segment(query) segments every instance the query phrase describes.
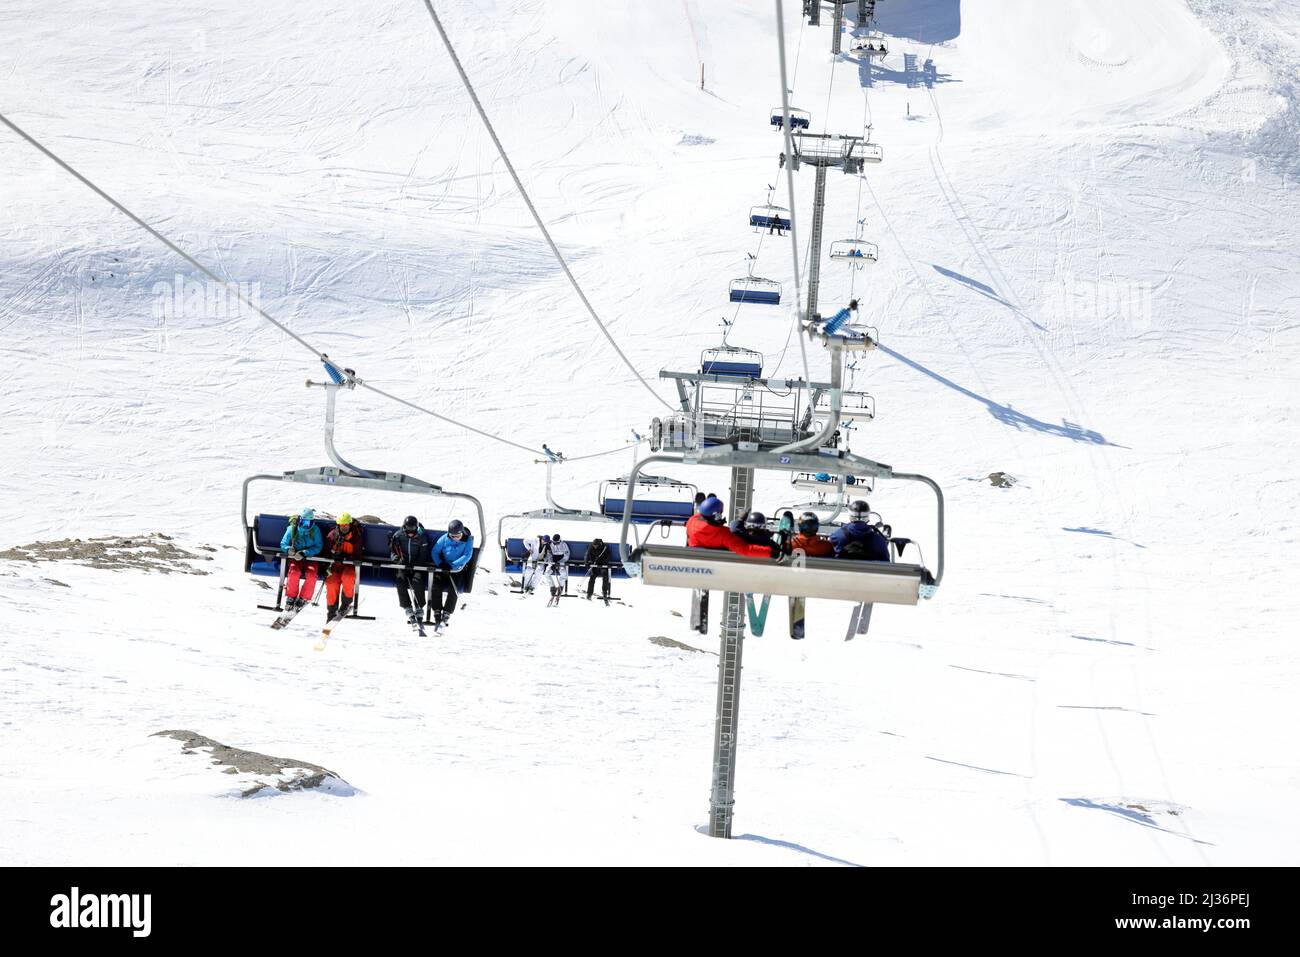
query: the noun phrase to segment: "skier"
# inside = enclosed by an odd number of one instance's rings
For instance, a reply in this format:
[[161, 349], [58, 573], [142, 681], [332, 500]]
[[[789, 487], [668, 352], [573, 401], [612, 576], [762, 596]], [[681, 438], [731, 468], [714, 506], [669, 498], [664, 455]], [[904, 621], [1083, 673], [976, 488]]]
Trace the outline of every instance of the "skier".
[[889, 562], [890, 558], [888, 541], [880, 531], [866, 521], [871, 509], [865, 500], [857, 500], [852, 503], [849, 510], [851, 521], [834, 532], [830, 537], [830, 542], [834, 549], [835, 557], [843, 559]]
[[[337, 519], [335, 528], [327, 537], [327, 544], [330, 556], [337, 560], [330, 566], [326, 581], [327, 607], [327, 620], [346, 617], [354, 599], [357, 569], [355, 565], [345, 564], [350, 560], [361, 559], [363, 552], [364, 533], [360, 523], [354, 521], [349, 513], [343, 512]], [[343, 598], [340, 604], [340, 590]]]
[[725, 506], [717, 497], [711, 495], [700, 504], [696, 514], [686, 524], [688, 546], [710, 549], [727, 549], [743, 556], [779, 558], [782, 553], [776, 544], [766, 545], [750, 543], [738, 537], [726, 527], [724, 518]]
[[429, 564], [430, 548], [424, 529], [416, 517], [412, 515], [406, 517], [401, 528], [390, 537], [390, 548], [393, 561], [402, 563], [405, 567], [398, 570], [395, 576], [395, 582], [401, 608], [406, 612], [408, 622], [414, 625], [422, 621], [424, 613], [423, 598], [427, 591], [427, 574], [423, 570], [416, 572], [413, 566]]
[[[434, 616], [435, 630], [439, 630], [447, 624], [458, 603], [459, 595], [466, 586], [464, 570], [473, 556], [473, 543], [472, 536], [460, 520], [454, 519], [448, 524], [448, 531], [432, 546], [431, 563], [435, 566], [433, 590], [431, 600]], [[444, 610], [443, 597], [446, 592], [446, 605]]]
[[588, 566], [588, 576], [586, 597], [588, 601], [592, 600], [596, 579], [600, 577], [602, 584], [602, 599], [608, 605], [610, 598], [610, 573], [611, 555], [610, 548], [599, 538], [594, 538], [587, 548], [585, 560]]
[[546, 554], [549, 550], [549, 538], [544, 535], [538, 535], [536, 541], [526, 541], [524, 546], [526, 553], [522, 562], [521, 579], [521, 594], [525, 595], [532, 594], [535, 588], [539, 564], [544, 562]]
[[545, 575], [551, 598], [548, 604], [557, 606], [567, 581], [570, 552], [568, 544], [562, 541], [560, 534], [556, 533], [551, 536], [548, 546], [545, 570]]
[[323, 548], [323, 540], [319, 529], [314, 525], [314, 510], [309, 507], [302, 509], [298, 515], [291, 517], [281, 542], [280, 547], [289, 562], [285, 588], [285, 605], [288, 610], [299, 609], [313, 598], [318, 575], [317, 564], [309, 559], [320, 554]]
[[834, 546], [825, 538], [821, 537], [817, 534], [820, 528], [820, 521], [816, 513], [805, 511], [800, 517], [797, 525], [798, 533], [791, 539], [791, 546], [794, 551], [802, 550], [806, 557], [832, 557], [834, 553]]

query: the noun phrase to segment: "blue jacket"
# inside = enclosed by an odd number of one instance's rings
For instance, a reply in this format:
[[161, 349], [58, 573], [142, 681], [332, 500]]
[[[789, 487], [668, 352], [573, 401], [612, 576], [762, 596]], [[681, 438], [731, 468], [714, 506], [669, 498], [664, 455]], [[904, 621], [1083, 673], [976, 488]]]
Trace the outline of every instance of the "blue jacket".
[[467, 533], [464, 540], [458, 542], [445, 532], [436, 542], [432, 550], [432, 564], [439, 567], [449, 567], [454, 573], [462, 570], [471, 559], [473, 552], [473, 546], [472, 535]]
[[403, 529], [399, 529], [390, 536], [390, 547], [393, 560], [408, 565], [430, 565], [430, 546], [423, 527], [421, 526], [418, 534], [412, 537], [408, 537]]
[[835, 551], [836, 557], [840, 557], [842, 549], [851, 542], [860, 541], [865, 543], [868, 549], [868, 555], [864, 560], [889, 562], [890, 558], [888, 540], [869, 523], [862, 521], [854, 521], [846, 524], [834, 532], [829, 539]]
[[318, 525], [313, 522], [309, 528], [304, 529], [295, 524], [288, 527], [280, 543], [280, 548], [284, 551], [302, 551], [306, 557], [312, 557], [320, 554], [323, 548], [323, 539]]

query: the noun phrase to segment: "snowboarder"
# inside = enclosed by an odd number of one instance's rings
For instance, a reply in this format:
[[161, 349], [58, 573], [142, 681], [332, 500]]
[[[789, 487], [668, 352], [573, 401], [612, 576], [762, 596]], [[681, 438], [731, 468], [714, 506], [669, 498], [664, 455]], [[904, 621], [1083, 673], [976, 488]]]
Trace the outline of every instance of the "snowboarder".
[[834, 549], [835, 557], [842, 559], [889, 562], [890, 558], [888, 540], [879, 530], [867, 521], [870, 511], [868, 503], [862, 499], [852, 502], [849, 510], [851, 521], [834, 532], [830, 537], [830, 542]]
[[724, 518], [725, 506], [716, 496], [709, 496], [700, 505], [696, 513], [686, 524], [688, 546], [710, 549], [726, 549], [743, 556], [780, 558], [781, 550], [776, 544], [762, 545], [747, 542], [736, 535], [726, 527]]
[[592, 600], [596, 579], [600, 577], [602, 585], [602, 598], [608, 606], [610, 595], [610, 567], [612, 559], [610, 549], [600, 538], [594, 538], [587, 548], [585, 557], [588, 567], [588, 576], [586, 597], [588, 601]]
[[324, 546], [320, 530], [314, 523], [314, 510], [308, 507], [302, 509], [298, 515], [291, 517], [281, 542], [280, 547], [289, 562], [285, 590], [285, 605], [288, 610], [299, 609], [312, 599], [317, 581], [317, 563], [308, 559], [320, 554]]
[[798, 532], [792, 539], [790, 544], [794, 551], [801, 551], [808, 557], [832, 557], [834, 553], [834, 546], [825, 538], [819, 536], [820, 520], [815, 513], [806, 511], [800, 516], [797, 526]]
[[562, 541], [560, 534], [556, 533], [551, 536], [548, 544], [545, 571], [546, 582], [550, 591], [551, 599], [547, 605], [558, 605], [567, 581], [570, 552], [568, 544]]
[[357, 567], [346, 562], [362, 558], [364, 533], [360, 523], [354, 521], [349, 513], [343, 512], [336, 521], [336, 526], [327, 537], [327, 544], [330, 556], [337, 560], [330, 567], [326, 580], [327, 610], [327, 620], [345, 617], [348, 613], [354, 600]]
[[[466, 584], [464, 570], [473, 556], [473, 543], [472, 536], [460, 520], [454, 519], [448, 524], [448, 530], [432, 547], [431, 562], [435, 567], [431, 601], [434, 617], [435, 629], [439, 630], [446, 625], [457, 605], [458, 599]], [[446, 604], [444, 609], [444, 593], [446, 593]]]
[[412, 515], [406, 517], [401, 528], [390, 537], [390, 548], [393, 561], [402, 563], [405, 567], [396, 571], [395, 582], [401, 608], [406, 612], [408, 623], [415, 624], [421, 622], [424, 614], [423, 600], [427, 590], [427, 574], [423, 570], [416, 572], [413, 566], [420, 565], [427, 566], [430, 562], [430, 547], [424, 529], [416, 517]]

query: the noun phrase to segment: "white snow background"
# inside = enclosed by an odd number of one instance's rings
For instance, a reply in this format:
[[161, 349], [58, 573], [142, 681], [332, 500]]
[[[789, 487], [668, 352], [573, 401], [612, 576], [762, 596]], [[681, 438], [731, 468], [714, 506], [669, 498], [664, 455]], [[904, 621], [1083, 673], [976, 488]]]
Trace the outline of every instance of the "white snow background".
[[[206, 300], [168, 312], [174, 286], [203, 278], [7, 129], [0, 129], [0, 549], [47, 539], [162, 533], [212, 559], [204, 576], [0, 560], [0, 862], [10, 864], [283, 863], [836, 865], [1025, 864], [1218, 865], [1299, 863], [1296, 678], [1300, 243], [1300, 9], [1268, 0], [880, 0], [890, 51], [868, 88], [858, 60], [830, 56], [830, 5], [813, 29], [785, 2], [793, 100], [822, 132], [871, 133], [886, 157], [862, 178], [829, 174], [826, 240], [863, 232], [882, 252], [868, 272], [823, 266], [822, 307], [859, 296], [885, 347], [859, 360], [854, 382], [877, 397], [877, 418], [853, 432], [854, 452], [938, 479], [948, 495], [948, 574], [933, 602], [877, 609], [869, 636], [844, 643], [848, 604], [810, 601], [808, 640], [789, 641], [779, 599], [764, 637], [746, 639], [734, 841], [706, 838], [718, 639], [686, 630], [687, 594], [616, 582], [626, 607], [567, 601], [557, 611], [508, 595], [495, 551], [496, 517], [543, 504], [543, 472], [526, 454], [360, 392], [341, 397], [338, 444], [349, 459], [480, 495], [490, 515], [483, 574], [446, 636], [420, 640], [405, 627], [391, 591], [366, 593], [377, 622], [345, 622], [323, 654], [311, 650], [319, 609], [278, 633], [254, 606], [269, 594], [243, 573], [238, 488], [246, 475], [322, 464], [320, 366], [262, 319]], [[372, 383], [480, 428], [575, 455], [617, 447], [661, 412], [593, 326], [530, 221], [419, 0], [172, 4], [9, 0], [0, 33], [0, 111], [222, 275], [255, 288], [263, 307]], [[726, 286], [757, 248], [757, 271], [793, 286], [789, 240], [754, 235], [746, 215], [779, 177], [768, 111], [781, 98], [772, 3], [729, 0], [589, 5], [572, 0], [446, 0], [439, 11], [522, 178], [595, 305], [641, 373], [691, 368], [734, 316], [731, 342], [764, 350], [769, 374], [802, 374], [786, 308], [728, 305]], [[154, 731], [188, 728], [232, 746], [322, 764], [358, 789], [240, 800], [234, 781]], [[458, 509], [259, 485], [252, 508], [418, 514], [434, 528]], [[871, 501], [897, 531], [934, 547], [926, 493], [881, 485]], [[622, 453], [557, 470], [557, 499], [591, 508], [599, 481], [627, 470]], [[770, 472], [757, 485], [760, 509], [789, 501], [788, 476]], [[905, 84], [904, 53], [935, 62], [934, 88]], [[799, 172], [797, 201], [806, 238], [813, 173]], [[723, 492], [725, 473], [686, 469], [681, 477]]]

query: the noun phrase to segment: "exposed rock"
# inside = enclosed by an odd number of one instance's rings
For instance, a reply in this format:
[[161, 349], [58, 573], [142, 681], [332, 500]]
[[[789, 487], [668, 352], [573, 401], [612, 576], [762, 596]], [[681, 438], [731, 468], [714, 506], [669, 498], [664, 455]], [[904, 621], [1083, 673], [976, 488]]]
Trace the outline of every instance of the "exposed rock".
[[652, 643], [662, 647], [699, 653], [712, 653], [683, 643], [665, 636], [651, 636], [648, 640]]
[[182, 742], [182, 753], [189, 754], [203, 752], [210, 756], [214, 765], [224, 765], [223, 774], [241, 774], [253, 776], [239, 795], [245, 798], [272, 792], [288, 792], [312, 789], [321, 789], [336, 795], [349, 796], [357, 793], [356, 789], [332, 771], [311, 763], [292, 759], [280, 758], [227, 746], [207, 737], [188, 730], [168, 730], [155, 733], [153, 737], [169, 737]]
[[998, 471], [989, 474], [988, 479], [994, 487], [1003, 488], [1007, 488], [1011, 487], [1016, 483], [1016, 479], [1012, 476], [1004, 472]]
[[67, 539], [55, 541], [41, 541], [0, 551], [0, 560], [37, 562], [72, 561], [98, 568], [117, 569], [140, 569], [168, 574], [174, 571], [185, 574], [208, 575], [209, 571], [191, 567], [187, 562], [212, 562], [211, 555], [200, 555], [176, 546], [170, 536], [156, 532], [149, 535], [127, 538], [111, 536], [87, 539]]

